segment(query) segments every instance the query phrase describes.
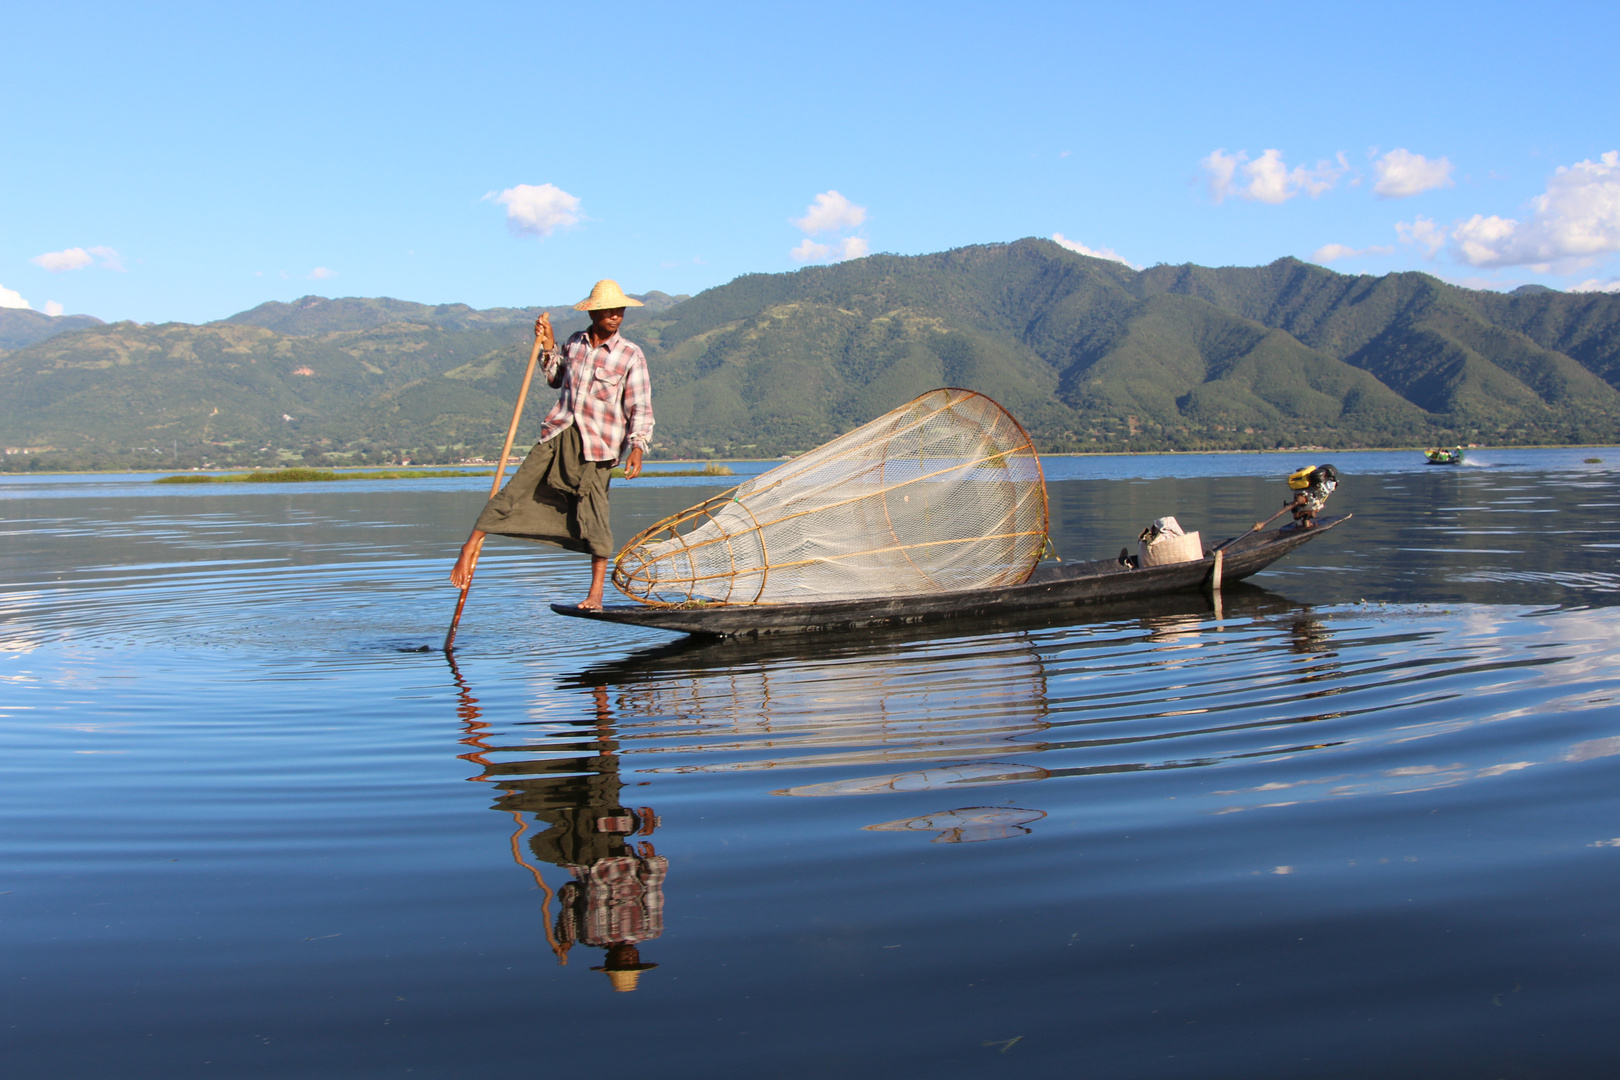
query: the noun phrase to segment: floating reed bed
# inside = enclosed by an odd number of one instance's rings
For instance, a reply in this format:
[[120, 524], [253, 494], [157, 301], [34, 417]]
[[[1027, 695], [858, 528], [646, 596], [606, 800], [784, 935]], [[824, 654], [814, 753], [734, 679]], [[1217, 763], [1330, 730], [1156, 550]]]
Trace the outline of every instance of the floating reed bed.
[[[360, 480], [389, 480], [491, 476], [489, 469], [471, 470], [429, 469], [346, 471], [306, 468], [289, 468], [277, 470], [231, 474], [210, 474], [190, 473], [170, 475], [152, 482], [163, 484], [249, 483], [297, 483]], [[727, 466], [710, 463], [699, 469], [661, 470], [646, 470], [641, 475], [646, 477], [675, 476], [732, 476], [734, 472]], [[615, 467], [610, 475], [621, 479], [625, 474], [622, 467]]]

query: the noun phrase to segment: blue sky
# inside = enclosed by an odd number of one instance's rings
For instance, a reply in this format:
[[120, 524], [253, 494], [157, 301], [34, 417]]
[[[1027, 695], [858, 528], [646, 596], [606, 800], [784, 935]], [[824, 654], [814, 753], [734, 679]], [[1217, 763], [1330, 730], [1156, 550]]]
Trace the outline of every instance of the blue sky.
[[90, 4], [5, 1], [0, 16], [7, 42], [0, 72], [0, 305], [149, 321], [217, 319], [272, 298], [357, 295], [489, 306], [573, 302], [599, 277], [615, 277], [630, 291], [696, 292], [734, 278], [871, 252], [924, 253], [967, 244], [1053, 236], [1133, 263], [1261, 264], [1289, 254], [1353, 274], [1418, 269], [1476, 287], [1615, 287], [1620, 278], [1619, 5], [1611, 3], [1275, 4], [513, 4]]

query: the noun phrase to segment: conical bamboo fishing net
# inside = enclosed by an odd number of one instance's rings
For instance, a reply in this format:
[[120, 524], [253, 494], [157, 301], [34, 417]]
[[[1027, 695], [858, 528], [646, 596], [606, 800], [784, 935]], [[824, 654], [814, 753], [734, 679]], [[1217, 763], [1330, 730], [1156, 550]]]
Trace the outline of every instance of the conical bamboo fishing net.
[[691, 603], [772, 604], [890, 596], [1015, 584], [1026, 580], [1043, 553], [1048, 523], [1043, 473], [1028, 435], [1012, 416], [986, 396], [960, 389], [939, 389], [678, 515], [665, 519], [632, 539], [618, 555], [612, 580], [630, 598], [659, 607]]

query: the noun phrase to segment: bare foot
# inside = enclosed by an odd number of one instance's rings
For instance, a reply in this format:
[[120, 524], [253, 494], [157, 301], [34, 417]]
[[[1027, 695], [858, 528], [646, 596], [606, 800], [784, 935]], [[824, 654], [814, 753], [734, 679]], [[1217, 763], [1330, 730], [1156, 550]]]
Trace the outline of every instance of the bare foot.
[[592, 574], [590, 587], [586, 598], [577, 605], [580, 610], [599, 611], [603, 609], [603, 596], [608, 558], [600, 556], [592, 556]]

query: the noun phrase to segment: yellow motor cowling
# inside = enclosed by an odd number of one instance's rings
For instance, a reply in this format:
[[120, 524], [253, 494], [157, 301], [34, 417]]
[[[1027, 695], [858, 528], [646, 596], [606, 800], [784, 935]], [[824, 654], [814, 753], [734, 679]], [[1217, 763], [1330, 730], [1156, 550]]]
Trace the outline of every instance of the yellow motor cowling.
[[1305, 466], [1289, 474], [1287, 481], [1289, 488], [1296, 491], [1303, 491], [1310, 487], [1312, 475], [1316, 470], [1317, 466]]

